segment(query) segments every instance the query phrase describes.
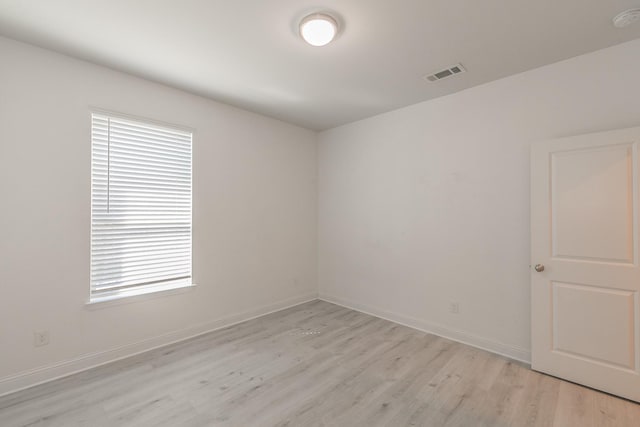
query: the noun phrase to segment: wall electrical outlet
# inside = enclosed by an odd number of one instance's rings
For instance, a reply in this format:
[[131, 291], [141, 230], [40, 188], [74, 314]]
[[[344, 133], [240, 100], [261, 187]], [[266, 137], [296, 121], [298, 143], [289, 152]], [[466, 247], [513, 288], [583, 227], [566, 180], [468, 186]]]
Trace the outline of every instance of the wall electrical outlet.
[[36, 331], [33, 335], [34, 339], [34, 343], [33, 341], [35, 347], [39, 347], [49, 345], [50, 341], [49, 331]]
[[449, 305], [449, 312], [453, 314], [458, 314], [459, 312], [459, 303], [457, 302], [450, 302]]

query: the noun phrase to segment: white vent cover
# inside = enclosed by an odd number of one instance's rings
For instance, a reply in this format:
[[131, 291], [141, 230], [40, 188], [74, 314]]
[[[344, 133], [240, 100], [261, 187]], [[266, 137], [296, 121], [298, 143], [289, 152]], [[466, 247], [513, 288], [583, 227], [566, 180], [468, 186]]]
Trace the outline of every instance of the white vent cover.
[[462, 66], [463, 65], [459, 63], [452, 66], [431, 74], [422, 77], [426, 80], [430, 82], [434, 82], [440, 80], [445, 79], [454, 75], [459, 74], [466, 72], [466, 69]]

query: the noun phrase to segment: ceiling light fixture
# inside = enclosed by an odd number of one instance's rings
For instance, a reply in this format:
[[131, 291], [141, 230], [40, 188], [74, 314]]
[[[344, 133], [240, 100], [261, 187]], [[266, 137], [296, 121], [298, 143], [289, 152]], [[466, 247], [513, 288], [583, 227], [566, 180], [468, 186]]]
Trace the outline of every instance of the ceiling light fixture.
[[613, 19], [613, 23], [615, 27], [619, 28], [623, 28], [628, 26], [640, 20], [640, 8], [635, 9], [630, 9], [623, 12], [617, 15]]
[[338, 31], [338, 25], [336, 19], [325, 13], [314, 13], [305, 17], [300, 23], [299, 28], [301, 37], [309, 44], [313, 46], [324, 46], [331, 42], [335, 37]]

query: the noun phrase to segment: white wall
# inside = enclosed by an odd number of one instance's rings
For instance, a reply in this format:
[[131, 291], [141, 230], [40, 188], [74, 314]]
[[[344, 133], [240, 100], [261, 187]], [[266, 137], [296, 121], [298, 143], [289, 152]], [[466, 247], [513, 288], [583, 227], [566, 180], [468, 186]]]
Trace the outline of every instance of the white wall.
[[[141, 350], [314, 297], [316, 293], [316, 133], [45, 50], [0, 37], [0, 393]], [[194, 128], [193, 277], [198, 286], [192, 291], [93, 310], [85, 308], [89, 286], [90, 202], [90, 106]], [[34, 349], [32, 333], [39, 330], [50, 330], [51, 345]]]
[[[431, 101], [425, 102], [321, 133], [319, 139], [319, 296], [518, 358], [528, 360], [530, 347], [529, 268], [529, 150], [532, 143], [544, 139], [640, 125], [640, 40], [627, 43], [521, 74]], [[459, 301], [461, 311], [457, 316], [448, 312], [449, 301]]]

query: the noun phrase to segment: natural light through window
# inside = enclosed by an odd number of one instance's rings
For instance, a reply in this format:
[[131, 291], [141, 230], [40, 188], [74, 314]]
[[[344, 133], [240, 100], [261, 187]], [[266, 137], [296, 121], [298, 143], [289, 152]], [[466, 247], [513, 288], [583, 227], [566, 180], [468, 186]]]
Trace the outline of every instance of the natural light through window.
[[91, 251], [91, 270], [90, 303], [188, 286], [192, 284], [192, 247], [192, 132], [94, 112], [92, 116]]

